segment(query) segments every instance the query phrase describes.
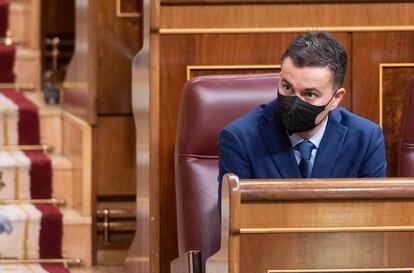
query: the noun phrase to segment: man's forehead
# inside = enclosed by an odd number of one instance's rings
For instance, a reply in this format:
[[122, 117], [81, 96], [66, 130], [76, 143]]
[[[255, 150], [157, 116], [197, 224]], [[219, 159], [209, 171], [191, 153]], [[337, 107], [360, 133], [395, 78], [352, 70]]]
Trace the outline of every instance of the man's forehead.
[[307, 66], [299, 68], [295, 66], [289, 57], [282, 62], [281, 73], [281, 79], [286, 81], [293, 86], [298, 85], [302, 88], [323, 88], [332, 86], [332, 78], [330, 70], [328, 67], [313, 67]]

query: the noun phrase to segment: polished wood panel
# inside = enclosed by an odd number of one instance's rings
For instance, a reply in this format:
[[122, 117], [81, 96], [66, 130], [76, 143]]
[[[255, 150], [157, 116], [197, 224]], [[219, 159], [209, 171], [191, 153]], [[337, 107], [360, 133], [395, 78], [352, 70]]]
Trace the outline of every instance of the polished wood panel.
[[209, 29], [232, 28], [286, 28], [303, 27], [307, 28], [318, 27], [350, 27], [373, 26], [410, 26], [414, 25], [414, 18], [412, 14], [414, 10], [414, 3], [397, 3], [351, 3], [307, 5], [301, 4], [290, 4], [224, 5], [208, 5], [201, 8], [197, 5], [165, 6], [161, 8], [161, 22], [160, 26], [161, 30], [166, 29], [192, 29], [205, 28]]
[[[96, 40], [92, 40], [96, 45], [96, 59], [94, 64], [97, 76], [96, 88], [98, 93], [97, 111], [99, 114], [104, 113], [132, 113], [131, 94], [131, 84], [132, 80], [131, 75], [131, 63], [132, 59], [141, 47], [142, 43], [140, 29], [141, 22], [139, 17], [121, 18], [117, 17], [116, 11], [116, 1], [98, 1], [91, 1], [91, 7], [97, 20], [94, 30]], [[129, 2], [138, 2], [122, 0], [124, 8], [137, 8], [136, 3], [127, 4]]]
[[[12, 1], [10, 8], [12, 16], [9, 19], [11, 33], [14, 40], [25, 47], [36, 50], [40, 49], [41, 27], [41, 21], [43, 20], [41, 10], [41, 0], [21, 0], [19, 1]], [[15, 33], [16, 35], [12, 34]]]
[[87, 120], [91, 123], [96, 123], [98, 114], [132, 114], [131, 95], [131, 63], [132, 59], [141, 47], [142, 40], [140, 34], [141, 21], [140, 17], [129, 17], [123, 18], [117, 16], [116, 7], [117, 1], [92, 1], [76, 0], [76, 43], [74, 56], [69, 66], [64, 85], [64, 104], [67, 110]]
[[69, 257], [82, 257], [82, 261], [85, 266], [92, 266], [92, 252], [91, 245], [92, 237], [91, 222], [90, 217], [86, 217], [78, 222], [75, 221], [71, 223], [70, 216], [66, 214], [64, 217], [64, 221], [65, 222], [63, 229], [62, 248], [62, 252]]
[[45, 0], [41, 2], [42, 6], [42, 30], [51, 35], [57, 35], [63, 33], [69, 33], [73, 34], [74, 30], [74, 21], [75, 17], [74, 12], [74, 0], [68, 0], [63, 2], [58, 0]]
[[323, 272], [330, 273], [363, 273], [383, 273], [387, 272], [404, 273], [410, 273], [413, 271], [412, 268], [362, 268], [364, 269], [358, 268], [354, 268], [336, 269], [332, 269], [326, 268], [328, 269], [310, 269], [278, 270], [268, 270], [267, 273], [319, 273]]
[[103, 195], [112, 196], [121, 195], [135, 195], [136, 191], [136, 178], [135, 167], [136, 163], [135, 156], [135, 134], [134, 121], [132, 116], [103, 116], [98, 118], [98, 124], [93, 131], [93, 175], [96, 186], [96, 195]]
[[[149, 177], [149, 211], [151, 219], [147, 218], [149, 228], [150, 240], [148, 243], [149, 253], [149, 263], [150, 273], [169, 272], [170, 268], [165, 257], [171, 257], [176, 255], [178, 250], [177, 239], [169, 237], [171, 242], [165, 241], [168, 237], [161, 236], [161, 207], [164, 207], [163, 202], [170, 201], [170, 195], [162, 193], [166, 188], [161, 188], [160, 177], [161, 179], [160, 144], [160, 118], [161, 114], [160, 101], [161, 97], [160, 92], [160, 75], [161, 71], [160, 65], [160, 37], [156, 32], [150, 34], [149, 40], [150, 56], [150, 63], [149, 67], [150, 71], [150, 88], [148, 96], [150, 99], [149, 108], [149, 137], [150, 135], [149, 150], [150, 164], [148, 169]], [[151, 6], [151, 15], [149, 19], [152, 27], [158, 28], [159, 24], [159, 1], [153, 1], [147, 0]], [[164, 255], [164, 257], [160, 255], [162, 248], [161, 241], [163, 245], [177, 246], [175, 249], [171, 248], [167, 250], [170, 254]], [[172, 223], [176, 223], [175, 219]], [[161, 264], [161, 259], [164, 262]]]
[[[414, 214], [414, 201], [400, 202], [377, 200], [379, 201], [334, 201], [296, 202], [285, 202], [266, 204], [242, 204], [242, 212], [240, 216], [241, 226], [242, 229], [259, 229], [274, 228], [284, 230], [299, 228], [311, 228], [328, 227], [332, 228], [336, 227], [346, 229], [352, 232], [352, 227], [374, 227], [386, 222], [393, 225], [389, 227], [408, 226], [414, 226], [414, 218], [408, 216], [409, 212]], [[250, 218], [254, 215], [255, 220], [253, 223]]]
[[241, 251], [240, 253], [241, 269], [240, 273], [262, 273], [272, 269], [313, 269], [344, 268], [386, 268], [390, 267], [399, 268], [411, 268], [413, 264], [412, 258], [414, 254], [414, 249], [411, 247], [414, 242], [414, 232], [362, 232], [360, 233], [340, 233], [298, 234], [241, 234]]
[[[405, 83], [403, 79], [404, 75], [394, 75], [384, 74], [386, 81], [384, 84], [383, 94], [380, 94], [380, 74], [381, 64], [398, 63], [414, 63], [414, 32], [380, 32], [376, 33], [353, 33], [353, 58], [352, 71], [354, 80], [352, 83], [353, 94], [352, 101], [352, 111], [357, 114], [378, 123], [382, 120], [382, 126], [384, 130], [384, 135], [386, 143], [386, 151], [388, 158], [387, 174], [391, 176], [396, 175], [396, 170], [398, 147], [400, 131], [400, 118], [403, 100], [400, 96], [405, 93]], [[380, 113], [380, 96], [382, 96], [383, 111]]]
[[[414, 186], [412, 179], [389, 178], [387, 179], [337, 179], [311, 180], [296, 179], [287, 181], [281, 180], [276, 181], [264, 180], [245, 181], [240, 183], [240, 190], [242, 194], [242, 200], [241, 229], [259, 229], [276, 228], [280, 230], [289, 230], [289, 228], [303, 228], [318, 229], [319, 227], [344, 229], [350, 232], [373, 227], [389, 222], [391, 226], [383, 229], [391, 229], [414, 226], [414, 218], [410, 217], [414, 206], [412, 199], [414, 195]], [[250, 219], [254, 217], [254, 222]]]
[[391, 64], [387, 66], [381, 67], [382, 79], [380, 76], [380, 87], [382, 99], [382, 107], [380, 104], [380, 123], [382, 126], [385, 138], [387, 157], [387, 176], [392, 177], [397, 175], [398, 157], [402, 132], [402, 121], [406, 99], [406, 92], [408, 80], [414, 73], [414, 63], [407, 67], [403, 67], [404, 64]]
[[131, 0], [115, 0], [117, 1], [117, 5], [119, 5], [119, 11], [121, 14], [125, 14], [125, 13], [129, 14], [134, 13], [139, 13], [141, 10], [141, 6], [140, 8], [141, 1]]
[[414, 62], [414, 32], [380, 32], [378, 33], [354, 33], [352, 36], [353, 43], [352, 44], [353, 59], [352, 66], [353, 79], [352, 86], [353, 94], [352, 98], [353, 112], [378, 123], [379, 121], [379, 71], [381, 63], [410, 63]]
[[94, 74], [90, 63], [91, 50], [88, 39], [89, 33], [89, 5], [88, 1], [82, 0], [75, 0], [75, 12], [76, 16], [75, 21], [75, 51], [68, 68], [62, 92], [62, 104], [65, 109], [71, 113], [91, 123], [96, 123], [96, 107], [95, 100], [96, 94], [94, 84], [95, 80], [91, 78]]
[[[395, 2], [395, 0], [310, 0], [306, 1], [302, 0], [258, 0], [260, 1], [254, 0], [162, 0], [161, 3], [163, 5], [180, 5], [203, 4], [227, 4], [231, 3], [244, 4], [258, 4], [262, 3], [285, 4], [317, 4], [326, 3], [330, 4], [335, 3], [376, 3]], [[412, 0], [400, 0], [397, 2], [412, 2]]]
[[[291, 179], [284, 181], [271, 181], [258, 179], [253, 182], [246, 181], [241, 183], [244, 202], [260, 201], [290, 201], [313, 200], [354, 200], [369, 199], [374, 200], [383, 199], [385, 195], [389, 198], [398, 199], [411, 198], [414, 194], [414, 187], [410, 178], [384, 178], [373, 180], [370, 178], [332, 178], [323, 180], [313, 179]], [[320, 188], [323, 184], [323, 189]]]
[[72, 161], [73, 165], [73, 207], [83, 215], [90, 216], [92, 212], [91, 206], [92, 186], [92, 152], [91, 147], [92, 137], [91, 128], [85, 121], [81, 120], [73, 115], [66, 112], [65, 111], [62, 117], [63, 133], [62, 131], [63, 137], [62, 150], [64, 155]]

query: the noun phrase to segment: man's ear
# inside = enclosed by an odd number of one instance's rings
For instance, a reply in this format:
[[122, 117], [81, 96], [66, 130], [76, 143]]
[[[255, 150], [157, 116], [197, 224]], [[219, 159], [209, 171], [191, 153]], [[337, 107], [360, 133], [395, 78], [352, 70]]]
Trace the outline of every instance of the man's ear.
[[337, 108], [346, 92], [345, 88], [341, 88], [337, 90], [332, 100], [331, 107], [330, 107], [331, 109], [330, 110]]

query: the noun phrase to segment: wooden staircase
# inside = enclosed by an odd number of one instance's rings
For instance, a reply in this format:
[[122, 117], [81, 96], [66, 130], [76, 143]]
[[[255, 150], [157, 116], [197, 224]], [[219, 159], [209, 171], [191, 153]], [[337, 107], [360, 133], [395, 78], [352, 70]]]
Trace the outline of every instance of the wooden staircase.
[[60, 207], [63, 217], [63, 240], [62, 251], [65, 258], [74, 259], [80, 259], [85, 267], [92, 264], [92, 231], [91, 200], [91, 129], [89, 124], [65, 111], [58, 106], [48, 106], [43, 103], [40, 88], [41, 84], [40, 31], [40, 0], [10, 0], [9, 25], [11, 36], [17, 50], [14, 71], [16, 75], [16, 86], [22, 85], [29, 86], [32, 91], [24, 94], [39, 107], [41, 144], [46, 144], [53, 149], [47, 153], [52, 162], [53, 197], [64, 200], [64, 205]]
[[68, 113], [56, 107], [50, 107], [40, 104], [40, 92], [29, 94], [27, 95], [31, 100], [38, 103], [40, 120], [41, 136], [42, 142], [52, 148], [52, 151], [48, 153], [52, 163], [53, 198], [60, 200], [64, 200], [64, 205], [59, 207], [63, 217], [63, 234], [62, 253], [65, 258], [76, 259], [81, 259], [84, 265], [91, 265], [92, 260], [91, 256], [92, 250], [92, 232], [91, 201], [90, 156], [91, 152], [90, 137], [91, 137], [89, 125]]
[[48, 154], [52, 160], [53, 178], [53, 197], [65, 200], [65, 205], [61, 208], [64, 218], [63, 252], [66, 257], [75, 258], [80, 258], [85, 265], [90, 265], [92, 261], [92, 231], [91, 226], [92, 222], [91, 211], [91, 176], [90, 172], [91, 156], [91, 145], [89, 145], [91, 138], [91, 128], [87, 123], [81, 120], [57, 106], [49, 106], [42, 103], [40, 91], [26, 94], [39, 108], [41, 136], [41, 142], [53, 147], [53, 152]]

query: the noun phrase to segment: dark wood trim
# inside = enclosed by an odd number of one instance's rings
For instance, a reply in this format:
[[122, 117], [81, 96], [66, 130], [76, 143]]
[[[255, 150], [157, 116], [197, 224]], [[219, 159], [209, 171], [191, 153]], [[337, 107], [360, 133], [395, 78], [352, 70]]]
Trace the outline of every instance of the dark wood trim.
[[305, 201], [310, 200], [363, 200], [371, 199], [375, 200], [398, 199], [414, 199], [414, 180], [398, 178], [388, 178], [386, 179], [333, 179], [321, 181], [316, 179], [305, 180], [301, 179], [277, 180], [241, 180], [240, 184], [241, 198], [243, 202], [262, 201], [294, 201], [301, 200]]
[[252, 0], [161, 0], [161, 5], [218, 5], [239, 4], [246, 5], [253, 4], [251, 5], [264, 4], [305, 4], [303, 5], [310, 4], [328, 4], [341, 3], [345, 4], [350, 3], [395, 3], [400, 2], [398, 3], [414, 2], [413, 0], [401, 0], [397, 1], [389, 0], [310, 0], [306, 1], [302, 0], [256, 0], [258, 1]]

